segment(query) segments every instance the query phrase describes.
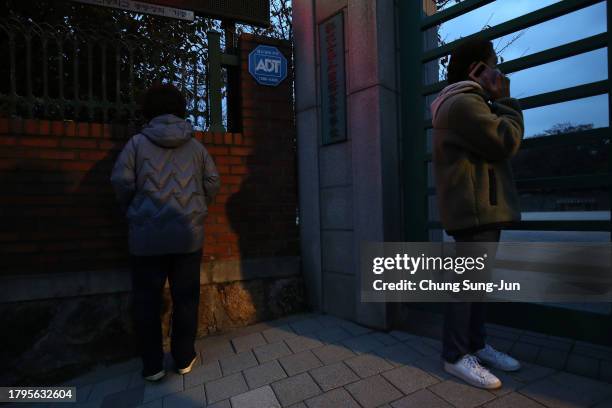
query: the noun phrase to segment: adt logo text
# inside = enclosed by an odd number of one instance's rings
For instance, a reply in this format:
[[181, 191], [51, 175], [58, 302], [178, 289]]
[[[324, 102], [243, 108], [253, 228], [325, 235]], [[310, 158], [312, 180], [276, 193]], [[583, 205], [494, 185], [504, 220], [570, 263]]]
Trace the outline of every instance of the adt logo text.
[[287, 77], [287, 61], [285, 57], [276, 47], [259, 45], [249, 54], [249, 72], [260, 85], [277, 86]]

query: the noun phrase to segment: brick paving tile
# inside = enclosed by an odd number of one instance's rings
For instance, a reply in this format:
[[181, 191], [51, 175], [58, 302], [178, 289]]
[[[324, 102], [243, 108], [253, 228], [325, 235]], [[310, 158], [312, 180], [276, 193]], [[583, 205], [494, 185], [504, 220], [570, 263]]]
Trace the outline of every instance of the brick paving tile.
[[102, 399], [108, 395], [116, 393], [125, 390], [128, 386], [131, 380], [132, 373], [128, 373], [119, 376], [115, 378], [108, 379], [94, 384], [90, 393], [88, 397], [88, 401]]
[[325, 393], [319, 396], [310, 399], [306, 401], [307, 408], [328, 408], [332, 407], [353, 408], [360, 408], [359, 404], [355, 401], [347, 391], [341, 388], [342, 389], [336, 389]]
[[257, 360], [251, 351], [248, 351], [224, 357], [219, 360], [223, 374], [224, 375], [228, 375], [254, 366], [258, 364]]
[[400, 341], [399, 340], [387, 333], [378, 332], [372, 333], [372, 337], [377, 340], [384, 344], [386, 346], [396, 344]]
[[428, 343], [421, 340], [409, 340], [405, 342], [405, 343], [422, 355], [432, 357], [436, 357], [441, 355], [441, 351], [433, 347], [433, 343]]
[[207, 408], [232, 408], [231, 405], [230, 400], [228, 399], [220, 401], [219, 401], [215, 403], [208, 405]]
[[153, 383], [148, 382], [145, 386], [144, 393], [143, 402], [147, 402], [164, 396], [172, 393], [179, 392], [183, 390], [183, 377], [176, 374], [172, 372], [168, 372], [165, 377], [161, 380], [157, 382]]
[[[137, 408], [162, 408], [162, 399], [158, 399], [151, 401], [138, 406]], [[80, 405], [79, 404], [78, 408], [85, 408]], [[86, 407], [89, 408], [91, 407]]]
[[593, 400], [592, 396], [579, 393], [576, 390], [552, 381], [549, 378], [540, 380], [528, 385], [520, 390], [519, 393], [546, 406], [551, 408], [572, 407], [586, 407], [598, 402]]
[[356, 356], [353, 352], [347, 348], [340, 345], [331, 344], [325, 346], [313, 349], [312, 348], [312, 352], [325, 364], [329, 364], [344, 360]]
[[283, 325], [264, 330], [262, 334], [268, 343], [274, 343], [293, 337], [298, 336], [291, 328], [288, 324], [285, 325]]
[[365, 334], [371, 332], [371, 330], [365, 327], [359, 325], [355, 323], [348, 321], [344, 321], [340, 323], [340, 326], [346, 330], [354, 336], [357, 336]]
[[339, 326], [342, 324], [347, 322], [348, 321], [329, 315], [322, 315], [315, 318], [317, 319], [317, 320], [322, 326], [327, 328], [332, 327]]
[[310, 371], [311, 375], [321, 388], [324, 391], [328, 391], [332, 389], [340, 387], [360, 379], [357, 375], [342, 362], [317, 368]]
[[381, 375], [397, 388], [405, 394], [410, 394], [416, 391], [430, 386], [439, 382], [439, 380], [416, 367], [407, 366], [403, 366], [383, 373]]
[[171, 394], [163, 398], [163, 408], [196, 408], [205, 406], [206, 404], [205, 394], [203, 385], [199, 385], [178, 393]]
[[427, 389], [423, 389], [407, 396], [401, 399], [391, 403], [391, 407], [396, 408], [452, 408], [452, 405], [451, 405]]
[[540, 350], [540, 347], [532, 344], [527, 343], [517, 342], [513, 346], [509, 353], [511, 355], [519, 360], [532, 363], [536, 361], [538, 354]]
[[363, 407], [368, 408], [377, 407], [381, 405], [398, 399], [402, 397], [402, 393], [382, 377], [378, 375], [350, 384], [345, 387], [349, 392]]
[[508, 373], [498, 370], [493, 369], [492, 371], [502, 382], [502, 386], [500, 389], [488, 391], [499, 397], [516, 391], [520, 389], [525, 386], [525, 384], [516, 380], [513, 376]]
[[550, 349], [565, 351], [569, 351], [572, 347], [572, 343], [569, 343], [564, 341], [560, 341], [546, 337], [535, 337], [528, 335], [523, 335], [519, 338], [519, 342], [527, 343], [539, 346], [543, 348]]
[[312, 319], [307, 319], [296, 322], [290, 324], [291, 328], [299, 335], [302, 335], [319, 331], [325, 328], [316, 318], [310, 318]]
[[350, 333], [344, 329], [340, 327], [329, 327], [317, 332], [317, 337], [321, 342], [326, 343], [331, 343], [340, 342], [353, 336]]
[[581, 355], [575, 353], [571, 353], [568, 357], [566, 365], [565, 370], [571, 373], [579, 375], [593, 378], [597, 378], [599, 374], [599, 368], [600, 360], [594, 358]]
[[258, 388], [260, 387], [287, 377], [286, 373], [277, 361], [271, 361], [248, 369], [243, 372], [250, 389]]
[[559, 370], [564, 368], [566, 364], [568, 357], [569, 353], [566, 351], [557, 350], [557, 349], [542, 348], [535, 362], [536, 364], [555, 369]]
[[587, 378], [565, 372], [560, 372], [553, 375], [548, 378], [552, 381], [572, 389], [579, 393], [589, 395], [595, 400], [599, 400], [612, 395], [612, 386], [608, 383]]
[[291, 377], [287, 378], [271, 384], [272, 387], [278, 399], [283, 407], [289, 406], [315, 396], [321, 393], [320, 389], [308, 373], [304, 373]]
[[388, 334], [402, 342], [404, 341], [411, 340], [420, 339], [420, 337], [416, 335], [403, 331], [397, 330], [393, 330], [389, 332], [390, 333]]
[[253, 351], [258, 361], [262, 363], [273, 360], [292, 354], [292, 352], [287, 345], [282, 341], [273, 343], [254, 348]]
[[398, 366], [413, 363], [419, 359], [423, 357], [421, 354], [417, 352], [409, 346], [405, 344], [399, 343], [382, 348], [374, 351], [375, 354], [386, 359], [391, 365]]
[[232, 396], [248, 391], [248, 387], [241, 373], [237, 373], [206, 383], [205, 386], [207, 400], [209, 404], [229, 398]]
[[479, 406], [497, 397], [488, 391], [467, 385], [459, 380], [451, 379], [429, 387], [429, 390], [448, 402], [452, 405], [458, 408], [469, 408]]
[[342, 340], [342, 344], [349, 348], [356, 353], [366, 353], [373, 350], [379, 349], [385, 346], [383, 343], [378, 340], [371, 334], [366, 334], [359, 336], [350, 338], [343, 341]]
[[539, 403], [528, 398], [518, 393], [511, 393], [496, 399], [484, 405], [484, 407], [489, 408], [544, 408], [544, 406]]
[[425, 356], [415, 361], [413, 365], [419, 368], [442, 381], [453, 377], [443, 369], [443, 362], [440, 356], [430, 357], [432, 356]]
[[231, 398], [231, 404], [232, 408], [280, 408], [280, 404], [270, 386], [266, 385], [266, 386], [255, 389], [242, 394], [237, 395]]
[[205, 364], [221, 359], [221, 358], [235, 354], [235, 352], [229, 340], [225, 339], [201, 348], [200, 354], [201, 354], [202, 363]]
[[285, 340], [286, 343], [293, 352], [296, 353], [306, 350], [312, 349], [324, 345], [320, 341], [313, 337], [303, 336], [297, 336]]
[[508, 374], [518, 381], [525, 383], [530, 383], [539, 379], [547, 377], [555, 373], [556, 371], [550, 368], [541, 366], [534, 364], [527, 363], [521, 362], [521, 369], [515, 372], [509, 373]]
[[322, 365], [321, 361], [309, 350], [307, 350], [302, 352], [284, 357], [278, 360], [282, 366], [289, 376], [292, 376], [309, 370], [318, 367]]
[[222, 375], [218, 360], [214, 362], [196, 367], [189, 373], [184, 376], [184, 385], [185, 389], [192, 387], [196, 385], [200, 384], [220, 378]]
[[345, 360], [345, 363], [362, 378], [369, 377], [394, 368], [392, 365], [382, 358], [371, 354], [364, 354]]
[[130, 407], [135, 406], [143, 402], [144, 389], [144, 385], [142, 385], [137, 387], [128, 389], [120, 392], [108, 395], [105, 397], [100, 406], [102, 408], [107, 408]]
[[249, 350], [253, 348], [267, 344], [266, 340], [260, 332], [257, 332], [234, 338], [231, 341], [237, 353]]

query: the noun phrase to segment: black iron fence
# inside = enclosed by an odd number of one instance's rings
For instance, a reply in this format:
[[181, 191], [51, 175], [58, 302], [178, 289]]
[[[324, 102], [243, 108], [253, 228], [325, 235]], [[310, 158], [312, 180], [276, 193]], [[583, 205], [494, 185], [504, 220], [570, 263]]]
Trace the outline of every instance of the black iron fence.
[[209, 108], [206, 81], [208, 52], [204, 33], [200, 45], [170, 38], [166, 41], [153, 40], [146, 35], [121, 32], [109, 33], [95, 29], [77, 28], [69, 26], [57, 26], [12, 18], [0, 18], [0, 52], [3, 57], [0, 63], [0, 115], [52, 119], [110, 122], [138, 121], [139, 117], [138, 104], [140, 95], [153, 81], [171, 82], [181, 88], [188, 99], [188, 114], [196, 127], [208, 129]]

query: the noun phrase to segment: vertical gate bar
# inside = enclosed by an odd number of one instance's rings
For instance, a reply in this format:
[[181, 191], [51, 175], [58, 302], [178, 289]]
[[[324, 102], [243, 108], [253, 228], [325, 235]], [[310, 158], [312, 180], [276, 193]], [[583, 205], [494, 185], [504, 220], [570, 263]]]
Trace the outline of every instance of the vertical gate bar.
[[44, 101], [43, 108], [43, 114], [46, 118], [48, 111], [49, 100], [48, 81], [48, 61], [47, 54], [48, 54], [47, 50], [48, 42], [46, 37], [44, 37], [44, 33], [41, 33], [42, 51], [42, 58], [43, 80], [43, 97]]
[[[203, 84], [204, 90], [203, 96], [204, 108], [204, 122], [206, 130], [210, 130], [210, 126], [209, 99], [208, 94], [209, 96], [209, 87], [207, 82], [208, 76], [208, 64], [209, 63], [205, 62], [203, 67], [204, 71], [204, 79], [205, 83]], [[207, 51], [207, 61], [209, 58], [209, 54]]]
[[9, 51], [10, 71], [9, 75], [10, 79], [10, 112], [14, 115], [16, 112], [16, 101], [17, 97], [16, 84], [15, 47], [15, 38], [13, 33], [9, 33]]
[[[608, 135], [610, 139], [608, 143], [608, 176], [612, 178], [612, 98], [612, 52], [611, 48], [612, 42], [612, 34], [610, 30], [612, 29], [612, 1], [608, 0], [606, 2], [607, 37], [608, 39], [607, 51], [608, 85], [609, 86], [608, 93], [608, 114], [609, 118], [608, 125]], [[608, 186], [609, 192], [609, 206], [611, 207], [608, 212], [611, 212], [609, 232], [610, 234], [610, 239], [612, 242], [612, 187]], [[611, 316], [610, 314], [612, 321], [612, 313]]]
[[57, 52], [58, 60], [58, 97], [60, 108], [60, 116], [63, 120], [65, 116], [64, 84], [63, 63], [63, 42], [61, 37], [57, 37], [56, 41], [58, 48], [58, 54]]
[[208, 34], [208, 84], [209, 102], [210, 124], [210, 130], [214, 132], [225, 132], [222, 121], [222, 100], [221, 93], [222, 83], [221, 60], [220, 33], [211, 31]]
[[73, 103], [74, 109], [74, 120], [79, 120], [79, 110], [80, 106], [79, 99], [79, 73], [78, 42], [79, 38], [76, 34], [73, 37], [73, 48], [74, 52], [73, 69], [73, 91], [74, 99]]
[[422, 85], [422, 71], [421, 56], [423, 52], [423, 34], [420, 28], [421, 24], [423, 2], [428, 0], [413, 0], [399, 2], [400, 22], [400, 29], [401, 101], [402, 118], [401, 129], [402, 135], [400, 139], [402, 144], [402, 171], [404, 175], [403, 191], [405, 207], [405, 223], [404, 237], [406, 241], [428, 241], [427, 224], [427, 208], [426, 204], [427, 196], [425, 164], [423, 160], [425, 150], [425, 133], [422, 126], [424, 101], [421, 93]]
[[104, 41], [101, 46], [101, 50], [102, 54], [101, 57], [101, 69], [102, 67], [101, 76], [101, 87], [102, 85], [101, 93], [103, 117], [103, 122], [106, 123], [107, 121], [107, 100], [106, 77], [106, 44]]
[[115, 98], [116, 110], [115, 115], [115, 119], [120, 118], [120, 110], [121, 112], [120, 105], [121, 105], [120, 96], [121, 81], [120, 76], [121, 76], [120, 67], [120, 49], [122, 43], [118, 42], [115, 48], [115, 54], [116, 62], [115, 66], [116, 76], [115, 91], [116, 93]]
[[25, 36], [26, 46], [26, 90], [28, 110], [29, 116], [33, 118], [34, 106], [34, 102], [32, 85], [31, 56], [31, 31], [28, 30]]
[[89, 120], [93, 120], [94, 116], [93, 101], [93, 45], [89, 41], [87, 45], [88, 49], [87, 53], [88, 65], [88, 101], [87, 108]]
[[134, 120], [135, 111], [134, 84], [133, 75], [134, 77], [133, 62], [133, 48], [130, 46], [128, 49], [129, 53], [128, 58], [128, 63], [129, 67], [128, 68], [129, 72], [128, 77], [129, 106], [130, 116]]

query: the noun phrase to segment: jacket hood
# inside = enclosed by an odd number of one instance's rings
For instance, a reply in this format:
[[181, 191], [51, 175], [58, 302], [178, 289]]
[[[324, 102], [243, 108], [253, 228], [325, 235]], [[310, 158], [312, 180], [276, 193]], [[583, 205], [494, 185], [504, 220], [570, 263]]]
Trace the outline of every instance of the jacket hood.
[[182, 145], [188, 141], [192, 136], [193, 130], [191, 123], [184, 119], [178, 117], [172, 114], [164, 114], [154, 118], [142, 129], [141, 133], [145, 135], [150, 141], [159, 146], [166, 148], [174, 148]]
[[476, 91], [482, 94], [484, 91], [480, 84], [474, 81], [467, 80], [451, 84], [445, 87], [431, 104], [432, 120], [435, 124], [437, 113], [440, 107], [446, 100], [455, 95], [462, 93]]

